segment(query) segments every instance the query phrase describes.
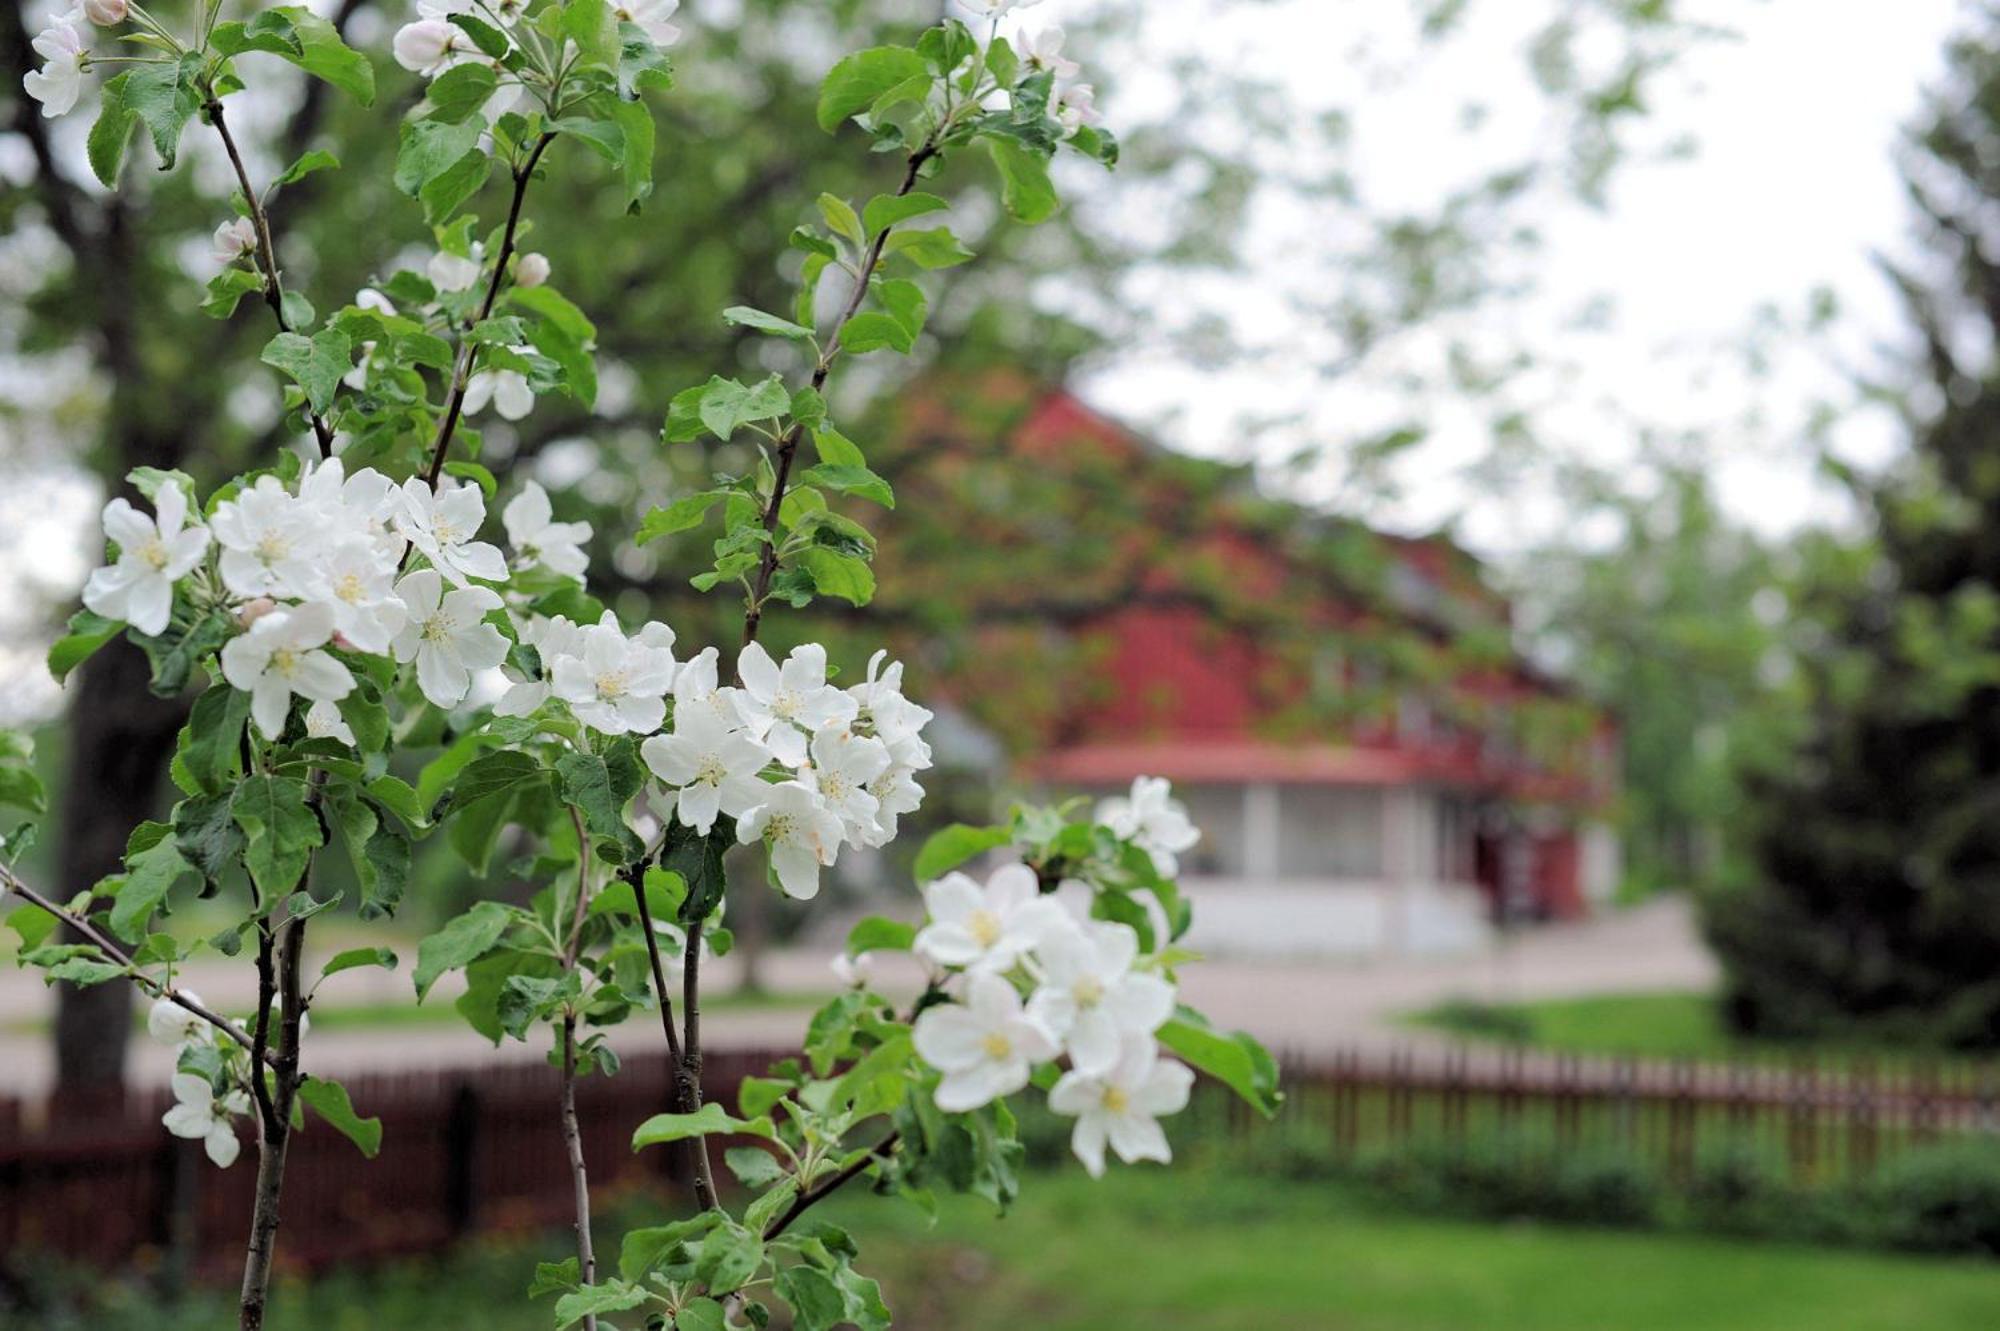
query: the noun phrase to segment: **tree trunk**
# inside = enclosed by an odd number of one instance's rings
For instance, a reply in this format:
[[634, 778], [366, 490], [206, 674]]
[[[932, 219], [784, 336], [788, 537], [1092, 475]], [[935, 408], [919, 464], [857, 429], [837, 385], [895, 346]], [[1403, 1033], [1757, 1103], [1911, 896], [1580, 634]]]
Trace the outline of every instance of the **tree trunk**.
[[[178, 700], [157, 698], [148, 691], [149, 668], [143, 653], [121, 639], [109, 644], [79, 670], [68, 714], [68, 749], [57, 865], [59, 889], [65, 897], [87, 889], [103, 877], [120, 871], [126, 839], [134, 826], [153, 812], [160, 778], [185, 711]], [[122, 1102], [125, 1052], [130, 1026], [131, 990], [122, 983], [83, 988], [60, 984], [55, 1030], [57, 1086], [66, 1114], [114, 1107]]]

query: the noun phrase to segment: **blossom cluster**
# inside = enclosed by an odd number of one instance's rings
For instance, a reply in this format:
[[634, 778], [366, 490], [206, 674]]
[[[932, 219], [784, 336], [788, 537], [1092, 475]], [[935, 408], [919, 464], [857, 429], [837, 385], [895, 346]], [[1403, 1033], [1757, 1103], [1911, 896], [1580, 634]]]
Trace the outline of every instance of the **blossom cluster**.
[[742, 842], [765, 841], [779, 887], [793, 897], [811, 897], [842, 846], [880, 847], [924, 798], [915, 776], [933, 763], [922, 733], [932, 714], [902, 694], [902, 667], [877, 651], [862, 682], [843, 689], [830, 682], [825, 648], [805, 643], [780, 663], [754, 642], [735, 661], [740, 686], [722, 684], [716, 648], [677, 662], [674, 629], [654, 620], [629, 635], [608, 609], [595, 624], [529, 613], [502, 594], [514, 572], [535, 568], [582, 579], [590, 524], [555, 521], [548, 495], [531, 481], [501, 514], [513, 557], [479, 538], [487, 514], [484, 493], [473, 485], [396, 483], [370, 468], [347, 473], [338, 457], [307, 466], [294, 488], [268, 474], [215, 503], [205, 523], [178, 479], [159, 483], [151, 517], [120, 497], [105, 506], [104, 527], [117, 559], [92, 573], [82, 596], [88, 609], [155, 637], [169, 629], [178, 595], [230, 611], [244, 628], [219, 651], [223, 679], [250, 696], [251, 717], [266, 739], [282, 737], [296, 699], [306, 701], [305, 734], [356, 744], [339, 705], [357, 686], [346, 656], [381, 656], [411, 667], [422, 698], [445, 710], [465, 704], [482, 676], [499, 686], [495, 715], [526, 718], [555, 703], [597, 736], [641, 736], [640, 754], [659, 783], [651, 806], [705, 836], [727, 814]]
[[108, 27], [124, 22], [129, 13], [128, 0], [86, 0], [53, 17], [31, 43], [42, 63], [23, 77], [23, 87], [28, 96], [41, 104], [44, 117], [57, 117], [70, 111], [80, 98], [84, 73], [92, 61], [83, 36], [84, 23]]
[[[187, 1008], [161, 996], [148, 1012], [147, 1030], [154, 1039], [176, 1050], [176, 1070], [170, 1082], [176, 1103], [165, 1112], [162, 1122], [174, 1136], [202, 1141], [207, 1155], [216, 1166], [226, 1168], [237, 1159], [240, 1147], [234, 1120], [250, 1112], [250, 1097], [244, 1089], [233, 1084], [219, 1095], [212, 1077], [186, 1069], [195, 1055], [218, 1049], [214, 1031]], [[188, 990], [185, 996], [199, 1003], [199, 996]], [[221, 1059], [213, 1059], [218, 1070], [225, 1067]], [[226, 1085], [234, 1079], [225, 1071]]]
[[[1064, 129], [1066, 136], [1074, 136], [1082, 127], [1100, 124], [1101, 116], [1095, 105], [1095, 90], [1091, 84], [1075, 81], [1081, 66], [1062, 55], [1065, 39], [1064, 31], [1058, 27], [1051, 27], [1034, 34], [1023, 34], [1019, 44], [1022, 62], [1033, 71], [1050, 73], [1055, 78], [1050, 110]], [[958, 0], [960, 7], [976, 17], [996, 21], [1014, 11], [1031, 7], [1040, 0]]]
[[[994, 871], [983, 885], [962, 872], [949, 874], [923, 888], [928, 918], [912, 944], [920, 959], [946, 972], [942, 987], [954, 1000], [928, 1007], [918, 1015], [912, 1032], [916, 1053], [941, 1073], [934, 1100], [946, 1112], [965, 1112], [1024, 1089], [1036, 1065], [1066, 1057], [1068, 1068], [1049, 1090], [1049, 1105], [1056, 1113], [1075, 1118], [1071, 1147], [1093, 1177], [1104, 1172], [1106, 1146], [1126, 1162], [1170, 1160], [1170, 1148], [1157, 1120], [1187, 1106], [1194, 1074], [1184, 1065], [1161, 1057], [1156, 1034], [1175, 1012], [1176, 991], [1157, 957], [1141, 957], [1139, 932], [1127, 924], [1091, 917], [1094, 892], [1089, 883], [1069, 878], [1045, 894], [1033, 868], [1011, 863]], [[1185, 816], [1160, 782], [1148, 794]]]
[[[489, 122], [517, 107], [524, 91], [502, 60], [484, 54], [466, 29], [451, 22], [453, 14], [467, 14], [481, 20], [496, 20], [504, 28], [511, 29], [528, 8], [526, 0], [417, 0], [418, 18], [398, 29], [392, 40], [392, 53], [399, 66], [432, 80], [452, 69], [470, 63], [486, 64], [501, 80], [482, 112]], [[611, 8], [617, 20], [637, 26], [655, 46], [665, 48], [677, 42], [682, 32], [670, 20], [679, 8], [679, 0], [623, 0]]]

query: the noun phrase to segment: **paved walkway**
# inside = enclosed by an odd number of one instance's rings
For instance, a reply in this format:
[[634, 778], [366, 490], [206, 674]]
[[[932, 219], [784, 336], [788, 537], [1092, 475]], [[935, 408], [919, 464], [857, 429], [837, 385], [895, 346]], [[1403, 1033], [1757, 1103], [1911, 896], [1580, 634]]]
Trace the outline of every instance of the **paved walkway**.
[[[1276, 1051], [1302, 1054], [1437, 1039], [1396, 1026], [1395, 1016], [1456, 996], [1501, 1002], [1597, 993], [1709, 988], [1715, 983], [1715, 964], [1700, 942], [1684, 900], [1669, 899], [1594, 921], [1535, 929], [1478, 956], [1443, 959], [1386, 959], [1362, 962], [1210, 960], [1183, 970], [1184, 997], [1223, 1027], [1249, 1030]], [[471, 1064], [493, 1059], [542, 1059], [547, 1048], [510, 1041], [497, 1050], [455, 1020], [433, 1024], [322, 1029], [307, 1042], [307, 1068], [331, 1074]], [[766, 986], [801, 997], [798, 1007], [721, 1004], [704, 1015], [703, 1030], [711, 1047], [783, 1047], [798, 1041], [809, 1004], [835, 988], [825, 954], [800, 950], [774, 954], [764, 964]], [[40, 1095], [52, 1080], [52, 1060], [48, 1036], [19, 1027], [45, 1021], [53, 1011], [53, 998], [34, 973], [0, 969], [0, 1094]], [[407, 957], [401, 971], [350, 971], [329, 980], [321, 1001], [340, 1005], [410, 1001]], [[247, 1010], [254, 997], [254, 979], [244, 964], [209, 962], [191, 969], [187, 980], [209, 1003], [231, 1011]], [[129, 1071], [141, 1083], [161, 1083], [171, 1071], [171, 1052], [140, 1036], [131, 1044]], [[611, 1036], [620, 1052], [650, 1051], [659, 1040], [656, 1024], [634, 1018]], [[914, 968], [885, 968], [881, 986], [893, 992], [916, 991]], [[733, 957], [706, 967], [719, 994], [739, 979]], [[428, 1003], [446, 1006], [457, 996], [456, 976], [449, 976], [433, 992]]]

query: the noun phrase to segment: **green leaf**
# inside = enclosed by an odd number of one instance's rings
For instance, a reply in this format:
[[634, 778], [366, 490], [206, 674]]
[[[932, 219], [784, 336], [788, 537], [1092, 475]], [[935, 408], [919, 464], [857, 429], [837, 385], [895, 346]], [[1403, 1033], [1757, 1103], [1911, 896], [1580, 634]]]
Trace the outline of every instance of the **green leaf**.
[[186, 799], [174, 807], [172, 818], [176, 841], [183, 856], [211, 884], [217, 883], [241, 855], [245, 842], [243, 834], [231, 815], [232, 789]]
[[511, 47], [511, 41], [502, 30], [471, 14], [454, 12], [446, 16], [448, 21], [470, 35], [483, 54], [497, 60], [506, 57]]
[[912, 924], [882, 916], [868, 916], [857, 922], [850, 930], [846, 944], [847, 955], [854, 956], [870, 951], [907, 951], [912, 947], [917, 929]]
[[636, 213], [654, 189], [653, 168], [656, 132], [650, 107], [638, 100], [620, 100], [613, 103], [612, 115], [621, 132], [620, 168], [625, 190], [625, 205], [628, 213]]
[[845, 1320], [847, 1303], [844, 1294], [829, 1276], [812, 1266], [796, 1265], [777, 1271], [775, 1278], [775, 1293], [791, 1307], [795, 1331], [829, 1331]]
[[662, 867], [678, 875], [686, 887], [687, 895], [681, 904], [678, 922], [691, 927], [703, 923], [723, 899], [726, 883], [723, 861], [724, 851], [735, 844], [734, 820], [724, 816], [718, 820], [708, 836], [704, 837], [676, 821], [670, 825], [661, 863]]
[[264, 348], [259, 360], [286, 373], [301, 386], [314, 412], [324, 415], [330, 409], [341, 379], [352, 369], [352, 350], [348, 335], [336, 329], [324, 329], [309, 337], [293, 332], [278, 333]]
[[251, 50], [272, 53], [353, 96], [363, 106], [371, 105], [374, 97], [373, 69], [367, 58], [347, 46], [331, 22], [300, 6], [287, 6], [261, 11], [246, 23], [218, 23], [211, 39], [217, 50], [229, 55]]
[[622, 1240], [619, 1263], [620, 1275], [627, 1280], [641, 1280], [672, 1253], [677, 1246], [706, 1233], [725, 1218], [720, 1211], [708, 1210], [686, 1220], [628, 1231]]
[[445, 170], [425, 183], [418, 191], [418, 197], [424, 206], [425, 221], [430, 225], [439, 226], [447, 221], [484, 186], [491, 172], [492, 160], [485, 152], [476, 149], [467, 153]]
[[863, 230], [872, 236], [910, 218], [946, 209], [950, 206], [947, 201], [936, 195], [919, 191], [901, 195], [880, 195], [870, 200], [862, 211]]
[[746, 386], [737, 381], [716, 376], [703, 387], [698, 409], [701, 421], [717, 438], [727, 440], [744, 424], [782, 418], [790, 411], [791, 398], [780, 376], [773, 374], [754, 386]]
[[985, 140], [1002, 180], [1002, 202], [1009, 214], [1029, 226], [1045, 221], [1057, 211], [1059, 201], [1049, 176], [1048, 163], [1044, 156], [1009, 139], [990, 136]]
[[874, 311], [867, 311], [853, 315], [842, 328], [839, 335], [839, 344], [842, 350], [854, 354], [864, 354], [887, 346], [906, 355], [914, 346], [914, 336], [904, 324], [892, 315]]
[[[686, 886], [678, 874], [655, 867], [648, 867], [644, 876], [647, 910], [655, 921], [670, 921], [676, 919], [687, 892]], [[587, 909], [587, 915], [593, 918], [605, 914], [619, 914], [638, 918], [637, 899], [630, 882], [622, 878], [608, 885], [593, 897]]]
[[875, 590], [875, 578], [867, 562], [858, 556], [823, 546], [811, 546], [798, 554], [797, 562], [810, 578], [815, 589], [822, 594], [837, 597], [857, 606], [866, 605], [871, 601]]
[[349, 1139], [365, 1157], [372, 1159], [379, 1153], [383, 1127], [379, 1118], [361, 1118], [354, 1109], [347, 1091], [340, 1083], [317, 1077], [307, 1077], [298, 1087], [298, 1097], [322, 1119]]
[[849, 240], [858, 248], [867, 244], [858, 213], [846, 201], [830, 193], [822, 193], [817, 200], [819, 210], [830, 228], [837, 234]]
[[145, 935], [147, 923], [175, 883], [191, 869], [181, 854], [170, 826], [146, 821], [135, 828], [128, 841], [125, 873], [110, 915], [111, 928], [121, 938], [134, 943]]
[[180, 758], [202, 793], [218, 794], [233, 788], [242, 771], [241, 740], [250, 710], [250, 694], [220, 682], [212, 686], [196, 700], [178, 740]]
[[725, 1331], [726, 1324], [723, 1306], [712, 1298], [698, 1297], [690, 1300], [682, 1306], [673, 1324], [675, 1331]]
[[478, 151], [478, 141], [485, 128], [482, 119], [470, 119], [460, 124], [434, 120], [408, 121], [402, 127], [393, 177], [395, 187], [411, 197], [418, 197], [426, 184], [442, 175], [468, 155]]
[[580, 345], [594, 343], [597, 333], [596, 327], [581, 309], [547, 284], [537, 287], [514, 287], [509, 290], [509, 303], [523, 309], [556, 326], [571, 340]]
[[621, 52], [617, 17], [605, 0], [562, 0], [560, 27], [562, 35], [574, 41], [587, 58], [608, 68], [615, 68]]
[[200, 307], [205, 314], [215, 318], [227, 318], [232, 314], [243, 296], [261, 292], [265, 283], [260, 273], [247, 268], [233, 266], [221, 270], [207, 285], [207, 297]]
[[[623, 863], [638, 856], [642, 848], [636, 836], [624, 822], [623, 811], [643, 782], [643, 775], [625, 749], [606, 754], [570, 752], [557, 761], [556, 767], [562, 800], [580, 810], [600, 856], [613, 863]], [[624, 761], [616, 757], [618, 753], [626, 754]]]
[[123, 624], [87, 610], [78, 610], [69, 620], [66, 632], [50, 648], [47, 655], [47, 669], [59, 681], [65, 679], [69, 672], [93, 655], [123, 629]]
[[692, 1114], [669, 1113], [651, 1116], [633, 1133], [632, 1146], [635, 1151], [646, 1147], [719, 1133], [727, 1133], [773, 1138], [775, 1130], [768, 1116], [745, 1120], [730, 1115], [717, 1103], [709, 1102]]
[[126, 102], [125, 93], [131, 76], [128, 71], [106, 81], [102, 90], [99, 114], [89, 133], [87, 145], [88, 158], [94, 174], [107, 187], [116, 188], [125, 152], [138, 117]]
[[737, 1289], [754, 1276], [763, 1263], [764, 1250], [761, 1238], [743, 1225], [725, 1222], [710, 1230], [696, 1253], [695, 1275], [711, 1293], [725, 1294]]
[[363, 947], [341, 951], [327, 962], [321, 973], [323, 979], [347, 970], [370, 967], [392, 970], [398, 965], [398, 957], [394, 951], [386, 947]]
[[291, 892], [304, 875], [312, 851], [324, 841], [320, 821], [308, 806], [306, 782], [293, 778], [264, 775], [246, 778], [234, 791], [230, 805], [231, 816], [246, 836], [244, 863], [269, 904], [275, 902], [279, 895]]
[[644, 1287], [613, 1281], [601, 1285], [585, 1286], [559, 1299], [554, 1310], [558, 1329], [567, 1327], [586, 1317], [635, 1308], [647, 1302], [651, 1296]]
[[191, 53], [172, 63], [138, 65], [122, 74], [121, 99], [125, 107], [148, 129], [164, 170], [174, 165], [177, 156], [178, 144], [185, 127], [201, 105], [196, 83], [201, 65], [200, 57]]
[[497, 85], [497, 77], [492, 67], [478, 62], [467, 62], [448, 69], [431, 81], [426, 92], [426, 100], [430, 107], [428, 118], [449, 123], [458, 123], [478, 112], [491, 97]]
[[768, 1151], [755, 1147], [731, 1147], [723, 1152], [726, 1165], [740, 1182], [749, 1188], [761, 1189], [786, 1177], [786, 1172], [781, 1162]]
[[729, 307], [723, 311], [723, 319], [730, 324], [749, 327], [779, 337], [796, 340], [810, 339], [813, 335], [813, 329], [769, 313], [750, 307], [741, 305]]
[[529, 1298], [538, 1298], [547, 1294], [577, 1289], [580, 1284], [580, 1260], [573, 1256], [557, 1263], [543, 1262], [537, 1263], [534, 1277], [527, 1292]]
[[838, 431], [829, 426], [813, 430], [813, 437], [816, 450], [823, 464], [838, 467], [865, 467], [865, 459], [860, 449], [850, 440]]
[[522, 785], [540, 779], [544, 770], [532, 755], [514, 750], [496, 750], [482, 755], [468, 764], [460, 774], [453, 789], [457, 807], [463, 808], [480, 800], [509, 792]]
[[733, 491], [717, 489], [686, 496], [667, 505], [654, 507], [645, 515], [634, 538], [634, 544], [641, 546], [661, 537], [700, 526], [710, 509], [717, 503], [731, 495]]
[[501, 903], [484, 900], [421, 941], [413, 981], [419, 1002], [423, 1000], [436, 980], [447, 971], [464, 967], [493, 949], [512, 923], [512, 912]]
[[933, 881], [984, 852], [1007, 844], [1011, 839], [1010, 829], [1005, 826], [980, 826], [952, 824], [931, 835], [919, 852], [913, 865], [912, 874], [919, 884]]
[[1225, 1084], [1267, 1117], [1274, 1116], [1284, 1097], [1278, 1086], [1278, 1071], [1274, 1060], [1255, 1039], [1244, 1033], [1223, 1034], [1213, 1030], [1199, 1014], [1183, 1006], [1176, 1017], [1162, 1026], [1157, 1039], [1192, 1066]]
[[856, 52], [838, 61], [822, 82], [816, 115], [819, 126], [830, 133], [846, 119], [867, 110], [885, 93], [912, 79], [929, 77], [929, 70], [914, 48], [883, 46]]
[[147, 655], [151, 667], [150, 690], [160, 697], [176, 697], [186, 688], [197, 663], [217, 649], [234, 633], [234, 619], [218, 609], [205, 615], [182, 631], [171, 625], [165, 635], [149, 638], [127, 631], [128, 640], [137, 643]]
[[893, 509], [895, 505], [893, 492], [887, 481], [864, 466], [827, 464], [823, 463], [807, 470], [801, 477], [801, 483], [856, 495]]
[[309, 175], [322, 170], [338, 169], [340, 163], [332, 153], [323, 149], [314, 149], [303, 154], [272, 181], [273, 187], [291, 184]]
[[43, 945], [59, 924], [57, 917], [41, 907], [34, 905], [23, 905], [10, 912], [5, 921], [21, 938], [21, 952], [30, 952]]
[[952, 267], [969, 261], [976, 256], [962, 244], [949, 228], [940, 227], [924, 230], [895, 232], [885, 246], [885, 254], [901, 255], [925, 269], [940, 269]]

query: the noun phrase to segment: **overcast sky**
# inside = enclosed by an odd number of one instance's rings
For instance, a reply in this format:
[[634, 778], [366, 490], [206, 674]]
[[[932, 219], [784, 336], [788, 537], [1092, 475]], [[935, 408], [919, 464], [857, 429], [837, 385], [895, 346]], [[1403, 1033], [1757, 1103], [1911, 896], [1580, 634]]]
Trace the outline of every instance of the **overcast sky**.
[[[1488, 344], [1514, 342], [1572, 364], [1576, 373], [1541, 389], [1540, 418], [1565, 445], [1607, 463], [1630, 456], [1633, 430], [1623, 416], [1667, 429], [1700, 428], [1716, 441], [1725, 498], [1736, 512], [1771, 533], [1841, 513], [1837, 496], [1814, 480], [1799, 428], [1814, 397], [1840, 394], [1841, 382], [1819, 350], [1786, 350], [1763, 382], [1749, 382], [1736, 349], [1765, 305], [1798, 315], [1816, 286], [1831, 288], [1841, 305], [1839, 354], [1856, 365], [1905, 326], [1868, 253], [1904, 246], [1908, 218], [1891, 157], [1897, 135], [1936, 70], [1957, 9], [1951, 0], [1729, 0], [1684, 7], [1734, 35], [1701, 43], [1655, 88], [1649, 132], [1695, 139], [1692, 158], [1623, 167], [1603, 212], [1572, 206], [1540, 220], [1549, 239], [1537, 274], [1544, 293], [1478, 331]], [[1377, 199], [1416, 207], [1473, 171], [1455, 111], [1469, 97], [1534, 131], [1537, 100], [1516, 54], [1545, 5], [1474, 5], [1486, 29], [1439, 58], [1423, 79], [1364, 99], [1355, 123], [1357, 172]], [[1367, 383], [1339, 385], [1304, 372], [1206, 374], [1169, 360], [1114, 360], [1086, 382], [1089, 396], [1118, 415], [1147, 420], [1164, 400], [1183, 410], [1170, 441], [1198, 452], [1235, 453], [1245, 442], [1227, 423], [1244, 406], [1302, 405], [1308, 419], [1256, 441], [1267, 458], [1313, 443], [1338, 451], [1346, 437], [1393, 418]], [[1285, 79], [1306, 107], [1340, 97], [1328, 58], [1366, 31], [1387, 42], [1408, 28], [1404, 7], [1347, 0], [1310, 0], [1273, 6], [1235, 5], [1203, 45]], [[1567, 518], [1547, 493], [1481, 494], [1453, 473], [1484, 447], [1484, 423], [1470, 416], [1443, 422], [1440, 440], [1417, 457], [1412, 495], [1378, 518], [1415, 528], [1464, 512], [1461, 532], [1476, 547], [1497, 555], [1548, 535]], [[1893, 451], [1896, 436], [1884, 419], [1855, 418], [1836, 435], [1842, 454], [1877, 463]], [[1283, 250], [1243, 280], [1243, 300], [1269, 299], [1287, 281]], [[1574, 312], [1597, 295], [1609, 295], [1616, 321], [1597, 334], [1569, 328]], [[1051, 15], [1065, 0], [1049, 0], [1027, 14]]]

